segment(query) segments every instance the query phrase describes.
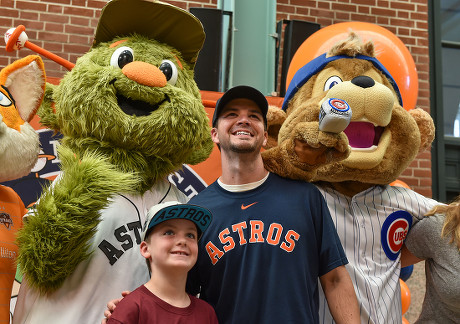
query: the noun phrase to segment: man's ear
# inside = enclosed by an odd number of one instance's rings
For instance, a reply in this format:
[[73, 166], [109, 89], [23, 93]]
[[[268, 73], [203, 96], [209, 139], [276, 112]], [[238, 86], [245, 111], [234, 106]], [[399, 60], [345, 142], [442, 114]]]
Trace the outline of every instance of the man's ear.
[[49, 83], [47, 83], [44, 97], [39, 109], [38, 114], [40, 118], [40, 123], [45, 126], [59, 133], [60, 129], [57, 119], [56, 114], [53, 97], [53, 94], [57, 86]]
[[267, 146], [268, 140], [268, 133], [266, 130], [264, 133], [264, 141], [262, 147], [266, 148], [265, 147]]
[[267, 113], [267, 128], [268, 138], [267, 143], [264, 147], [267, 149], [274, 147], [278, 145], [277, 141], [279, 132], [282, 125], [286, 119], [286, 113], [278, 107], [274, 106], [269, 106], [269, 109]]
[[211, 137], [212, 141], [216, 144], [220, 144], [219, 143], [218, 133], [216, 128], [212, 128], [211, 131]]

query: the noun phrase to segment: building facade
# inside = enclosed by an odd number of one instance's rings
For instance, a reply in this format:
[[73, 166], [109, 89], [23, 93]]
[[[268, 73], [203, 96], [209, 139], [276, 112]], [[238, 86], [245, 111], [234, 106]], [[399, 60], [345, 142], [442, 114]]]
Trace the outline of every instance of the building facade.
[[[417, 106], [433, 114], [430, 98], [430, 63], [429, 0], [312, 0], [276, 0], [276, 21], [285, 20], [301, 20], [318, 24], [322, 27], [341, 22], [358, 21], [373, 23], [386, 28], [396, 34], [408, 48], [415, 62], [418, 73], [419, 86]], [[100, 13], [107, 0], [1, 0], [2, 10], [0, 14], [0, 25], [3, 32], [21, 24], [25, 26], [29, 41], [72, 62], [89, 50]], [[438, 192], [433, 195], [432, 184], [432, 152], [427, 151], [419, 154], [413, 162], [403, 173], [400, 178], [414, 190], [428, 197], [439, 196]], [[185, 9], [196, 8], [217, 8], [222, 5], [218, 0], [196, 0], [194, 1], [164, 1]], [[16, 59], [34, 53], [27, 48], [9, 54], [2, 45], [0, 52], [0, 67], [5, 66]], [[66, 69], [45, 58], [45, 67], [48, 76], [60, 78], [66, 73]]]

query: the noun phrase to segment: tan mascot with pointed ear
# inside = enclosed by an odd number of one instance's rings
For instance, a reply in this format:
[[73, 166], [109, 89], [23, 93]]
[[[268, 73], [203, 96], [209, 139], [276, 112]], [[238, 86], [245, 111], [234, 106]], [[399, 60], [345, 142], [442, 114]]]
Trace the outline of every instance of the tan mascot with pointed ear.
[[[0, 182], [17, 179], [28, 174], [37, 161], [40, 149], [39, 136], [28, 122], [34, 117], [35, 113], [42, 101], [46, 82], [43, 62], [39, 56], [31, 55], [12, 63], [0, 71]], [[22, 217], [27, 211], [22, 201], [15, 191], [8, 187], [0, 185], [0, 271], [1, 275], [0, 286], [0, 323], [8, 323], [10, 319], [10, 305], [11, 291], [16, 271], [15, 259], [18, 253], [18, 248], [15, 242], [17, 230], [22, 227]]]
[[[362, 323], [402, 323], [401, 298], [399, 282], [400, 268], [400, 250], [410, 227], [430, 209], [436, 202], [406, 188], [389, 186], [422, 150], [428, 149], [434, 137], [434, 127], [431, 117], [421, 109], [405, 110], [396, 83], [386, 69], [375, 57], [373, 42], [363, 43], [356, 34], [351, 33], [349, 38], [337, 44], [327, 53], [313, 60], [298, 70], [290, 84], [281, 110], [272, 108], [269, 113], [269, 133], [272, 147], [263, 153], [266, 168], [282, 176], [314, 182], [325, 197], [349, 262], [347, 268], [353, 281], [360, 306]], [[351, 122], [345, 130], [334, 133], [319, 130], [321, 104], [330, 104], [335, 100], [350, 106], [352, 113]], [[321, 323], [334, 323], [322, 293], [320, 297], [320, 311]]]

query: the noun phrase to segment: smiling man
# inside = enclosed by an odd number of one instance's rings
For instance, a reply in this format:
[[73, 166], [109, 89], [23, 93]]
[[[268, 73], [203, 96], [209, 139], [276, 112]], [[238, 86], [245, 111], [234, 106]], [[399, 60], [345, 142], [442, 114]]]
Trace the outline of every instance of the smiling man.
[[213, 222], [200, 240], [198, 262], [189, 275], [189, 290], [214, 306], [220, 324], [241, 323], [318, 323], [318, 277], [326, 294], [330, 308], [337, 323], [359, 323], [359, 310], [352, 282], [344, 266], [347, 261], [333, 224], [326, 204], [320, 192], [311, 184], [282, 178], [265, 170], [261, 156], [261, 148], [267, 143], [266, 118], [268, 104], [264, 95], [254, 88], [247, 86], [237, 86], [227, 91], [217, 103], [212, 122], [211, 138], [221, 151], [222, 173], [220, 178], [191, 200], [190, 203], [204, 206], [214, 214]]

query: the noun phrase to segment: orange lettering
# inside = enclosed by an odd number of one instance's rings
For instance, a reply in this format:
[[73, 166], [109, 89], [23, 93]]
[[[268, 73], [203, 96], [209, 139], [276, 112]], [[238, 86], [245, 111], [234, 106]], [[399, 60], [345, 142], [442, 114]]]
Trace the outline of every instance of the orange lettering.
[[[227, 235], [229, 235], [229, 229], [227, 228], [220, 232], [219, 237], [220, 240], [223, 245], [224, 243], [224, 245], [223, 248], [225, 252], [227, 252], [235, 247], [235, 243], [232, 237], [230, 236], [224, 237]], [[225, 245], [227, 243], [229, 244]]]
[[[281, 224], [276, 223], [272, 223], [270, 226], [267, 236], [266, 241], [270, 244], [274, 245], [278, 245], [279, 243], [283, 228], [282, 228]], [[273, 238], [274, 233], [276, 230], [276, 236]]]
[[220, 251], [212, 242], [208, 242], [206, 245], [206, 250], [210, 258], [213, 265], [215, 265], [224, 254], [224, 252]]
[[[283, 242], [279, 247], [287, 252], [292, 252], [295, 247], [295, 239], [296, 241], [299, 239], [300, 235], [296, 232], [292, 230], [289, 230], [286, 235], [285, 238], [286, 242]], [[287, 241], [290, 244], [286, 244]]]
[[[264, 239], [262, 233], [264, 229], [264, 224], [262, 221], [258, 220], [252, 220], [250, 221], [251, 229], [251, 237], [249, 241], [251, 243], [264, 242]], [[257, 235], [257, 240], [256, 238]]]
[[233, 232], [238, 232], [238, 234], [240, 238], [239, 244], [242, 245], [246, 244], [247, 242], [244, 236], [243, 229], [246, 229], [247, 227], [247, 226], [246, 222], [242, 222], [232, 225], [232, 228]]

